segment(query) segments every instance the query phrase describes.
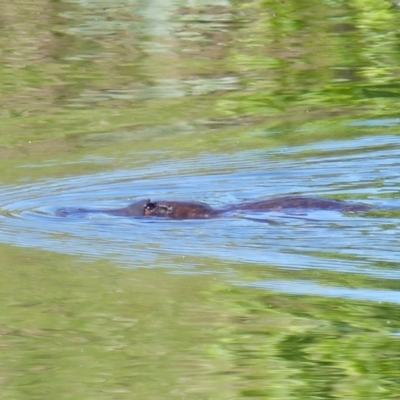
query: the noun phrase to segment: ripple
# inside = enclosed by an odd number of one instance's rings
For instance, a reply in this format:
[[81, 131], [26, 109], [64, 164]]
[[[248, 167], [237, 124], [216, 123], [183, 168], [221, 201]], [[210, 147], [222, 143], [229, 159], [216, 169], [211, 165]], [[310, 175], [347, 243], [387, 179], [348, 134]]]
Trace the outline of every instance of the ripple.
[[[315, 211], [302, 215], [279, 213], [248, 213], [201, 221], [171, 221], [158, 219], [114, 217], [99, 213], [64, 218], [56, 215], [56, 210], [63, 207], [104, 208], [118, 208], [142, 198], [195, 200], [207, 202], [216, 207], [227, 203], [293, 193], [312, 195], [331, 195], [337, 192], [353, 200], [360, 196], [372, 204], [397, 204], [387, 196], [391, 193], [397, 193], [398, 181], [390, 167], [397, 164], [398, 138], [379, 136], [379, 143], [386, 146], [376, 146], [377, 141], [360, 139], [346, 142], [346, 147], [356, 149], [340, 159], [337, 153], [327, 154], [325, 142], [313, 147], [315, 154], [303, 160], [300, 156], [306, 147], [300, 146], [278, 156], [276, 152], [246, 151], [229, 155], [202, 154], [195, 158], [171, 162], [166, 159], [141, 168], [118, 170], [102, 173], [41, 180], [36, 182], [0, 188], [0, 242], [21, 246], [38, 248], [76, 255], [89, 259], [110, 259], [118, 265], [132, 267], [166, 267], [175, 272], [184, 273], [192, 269], [201, 260], [211, 265], [249, 265], [295, 271], [324, 271], [390, 280], [400, 280], [397, 264], [399, 257], [399, 220], [385, 216], [372, 218], [359, 215], [344, 215], [335, 212]], [[278, 224], [266, 224], [264, 219], [273, 220]]]
[[251, 283], [235, 282], [235, 283], [241, 286], [246, 286], [272, 290], [277, 291], [281, 291], [292, 294], [313, 295], [318, 295], [326, 297], [337, 297], [351, 300], [383, 302], [388, 302], [396, 304], [400, 304], [400, 291], [396, 290], [381, 290], [373, 288], [366, 289], [346, 288], [336, 286], [321, 285], [303, 280], [301, 281], [285, 281], [256, 282]]

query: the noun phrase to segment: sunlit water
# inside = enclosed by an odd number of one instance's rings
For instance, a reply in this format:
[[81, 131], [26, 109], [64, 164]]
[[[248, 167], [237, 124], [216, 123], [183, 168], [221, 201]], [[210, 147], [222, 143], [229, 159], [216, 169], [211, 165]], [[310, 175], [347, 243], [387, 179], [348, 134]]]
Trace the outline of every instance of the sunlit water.
[[[3, 187], [0, 192], [1, 207], [2, 211], [0, 241], [21, 246], [29, 246], [92, 258], [106, 258], [123, 267], [166, 267], [175, 273], [196, 273], [196, 258], [213, 259], [219, 265], [235, 262], [264, 266], [271, 265], [281, 269], [314, 269], [365, 275], [379, 279], [400, 279], [397, 263], [399, 258], [398, 246], [399, 220], [396, 216], [367, 217], [361, 214], [345, 215], [332, 211], [312, 211], [296, 213], [239, 213], [208, 220], [173, 221], [160, 219], [115, 217], [102, 214], [93, 214], [63, 218], [55, 215], [55, 209], [63, 207], [110, 208], [123, 206], [138, 199], [179, 199], [204, 201], [216, 207], [245, 200], [288, 194], [335, 196], [340, 193], [350, 199], [363, 201], [378, 207], [400, 208], [400, 200], [393, 197], [397, 190], [400, 179], [397, 173], [399, 167], [398, 152], [400, 144], [400, 137], [388, 135], [333, 142], [322, 142], [308, 146], [281, 148], [275, 151], [244, 151], [229, 155], [203, 155], [193, 159], [169, 162], [168, 158], [145, 168], [44, 180], [31, 184]], [[318, 282], [309, 282], [278, 281], [240, 282], [231, 270], [227, 269], [224, 273], [227, 280], [240, 284], [272, 288], [290, 293], [305, 293], [326, 294], [326, 287], [320, 287]], [[328, 294], [332, 296], [398, 302], [400, 292], [369, 289], [360, 291], [355, 289], [331, 287]], [[311, 149], [318, 155], [302, 157], [300, 153]], [[265, 218], [276, 223], [266, 223]]]
[[[399, 11], [390, 0], [358, 2], [306, 2], [287, 1], [169, 0], [158, 1], [106, 0], [22, 1], [1, 3], [1, 44], [0, 152], [2, 179], [0, 190], [1, 301], [0, 338], [1, 399], [215, 399], [398, 399], [399, 275], [399, 196]], [[114, 217], [99, 213], [58, 217], [54, 211], [64, 207], [105, 208], [121, 207], [142, 198], [204, 201], [215, 207], [287, 194], [333, 197], [365, 202], [389, 212], [345, 215], [337, 212], [238, 213], [204, 221], [174, 221], [158, 219]]]

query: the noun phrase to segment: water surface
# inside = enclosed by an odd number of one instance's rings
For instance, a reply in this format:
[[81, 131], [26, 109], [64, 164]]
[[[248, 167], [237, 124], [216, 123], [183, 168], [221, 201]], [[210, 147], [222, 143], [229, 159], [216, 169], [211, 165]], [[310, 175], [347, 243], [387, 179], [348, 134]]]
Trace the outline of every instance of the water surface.
[[[399, 9], [387, 1], [341, 2], [211, 1], [47, 1], [1, 3], [0, 192], [0, 297], [1, 392], [4, 399], [42, 399], [44, 395], [61, 399], [209, 399], [383, 399], [398, 397], [399, 322], [399, 120]], [[380, 210], [362, 214], [315, 211], [296, 213], [239, 213], [205, 221], [175, 221], [110, 217], [102, 214], [63, 218], [54, 215], [59, 207], [111, 208], [123, 206], [141, 198], [205, 201], [215, 207], [287, 194], [321, 196], [368, 203]]]

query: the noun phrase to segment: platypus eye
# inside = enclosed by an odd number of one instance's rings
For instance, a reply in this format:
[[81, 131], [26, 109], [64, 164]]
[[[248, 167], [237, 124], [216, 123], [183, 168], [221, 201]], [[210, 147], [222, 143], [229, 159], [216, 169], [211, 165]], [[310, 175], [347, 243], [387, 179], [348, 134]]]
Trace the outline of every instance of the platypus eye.
[[156, 203], [154, 203], [149, 200], [146, 205], [145, 204], [144, 210], [149, 211], [153, 211], [156, 207]]

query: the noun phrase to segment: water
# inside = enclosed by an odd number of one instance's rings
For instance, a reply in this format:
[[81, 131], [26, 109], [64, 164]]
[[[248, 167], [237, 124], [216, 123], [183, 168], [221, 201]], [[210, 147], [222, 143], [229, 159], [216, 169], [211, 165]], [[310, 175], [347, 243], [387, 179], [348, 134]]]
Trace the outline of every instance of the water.
[[[398, 107], [399, 45], [399, 10], [388, 1], [342, 2], [251, 1], [241, 2], [199, 0], [39, 1], [1, 2], [0, 195], [0, 382], [2, 399], [106, 399], [379, 399], [398, 398], [399, 320], [399, 116]], [[380, 209], [362, 215], [323, 211], [258, 213], [242, 212], [204, 221], [120, 218], [94, 213], [83, 216], [57, 217], [54, 212], [61, 207], [114, 208], [143, 198], [205, 201], [214, 207], [288, 194], [322, 196], [367, 203]]]
[[[397, 251], [398, 217], [387, 215], [370, 217], [362, 214], [343, 214], [333, 211], [316, 211], [257, 213], [243, 212], [215, 219], [196, 221], [177, 221], [115, 217], [99, 214], [65, 218], [56, 217], [55, 212], [59, 207], [118, 208], [142, 198], [200, 200], [217, 207], [246, 200], [289, 194], [332, 196], [339, 195], [350, 200], [362, 199], [366, 203], [380, 207], [400, 208], [400, 202], [395, 196], [399, 179], [393, 172], [396, 168], [399, 139], [395, 135], [374, 137], [363, 137], [355, 139], [279, 149], [275, 151], [251, 150], [223, 156], [207, 154], [181, 161], [152, 163], [151, 167], [117, 170], [109, 172], [42, 180], [32, 184], [5, 186], [0, 190], [0, 202], [3, 210], [0, 240], [4, 243], [28, 246], [91, 258], [107, 259], [130, 268], [159, 266], [158, 259], [162, 257], [164, 266], [176, 273], [185, 273], [194, 267], [187, 259], [193, 257], [218, 259], [221, 264], [234, 262], [253, 263], [260, 266], [271, 265], [286, 269], [315, 269], [368, 276], [378, 279], [399, 279]], [[230, 271], [226, 273], [228, 281], [236, 281], [234, 272]], [[312, 150], [315, 155], [304, 157], [301, 153]], [[379, 288], [380, 301], [387, 301]], [[370, 289], [371, 299], [376, 297], [374, 290]], [[276, 223], [264, 223], [264, 218]], [[389, 266], [382, 270], [381, 262]], [[207, 165], [207, 173], [200, 172]]]
[[[398, 142], [396, 135], [379, 135], [348, 140], [287, 147], [283, 145], [275, 150], [248, 150], [227, 154], [202, 154], [172, 161], [168, 152], [158, 155], [142, 153], [140, 157], [156, 160], [141, 167], [133, 154], [123, 157], [126, 169], [111, 169], [112, 158], [95, 160], [106, 164], [106, 171], [51, 177], [54, 166], [60, 167], [58, 160], [44, 164], [20, 164], [21, 171], [46, 170], [42, 179], [2, 186], [0, 197], [1, 211], [1, 241], [19, 249], [5, 265], [23, 278], [14, 283], [12, 293], [5, 296], [4, 325], [10, 367], [6, 374], [13, 388], [28, 386], [30, 395], [49, 385], [54, 391], [73, 378], [82, 386], [72, 393], [95, 395], [99, 390], [157, 398], [166, 386], [172, 399], [176, 390], [207, 396], [218, 391], [220, 385], [230, 387], [234, 393], [242, 386], [265, 393], [267, 380], [278, 392], [284, 375], [309, 366], [305, 377], [296, 377], [293, 383], [307, 381], [315, 391], [319, 384], [311, 378], [320, 368], [326, 383], [342, 374], [320, 365], [313, 357], [331, 358], [329, 343], [348, 362], [358, 362], [361, 356], [375, 357], [380, 345], [396, 347], [399, 329], [396, 314], [398, 303], [398, 216], [391, 214], [381, 216], [345, 215], [334, 212], [310, 212], [306, 215], [249, 214], [253, 217], [274, 219], [277, 225], [243, 219], [240, 214], [208, 221], [175, 221], [117, 218], [95, 213], [82, 218], [59, 218], [54, 213], [58, 207], [118, 207], [141, 198], [177, 198], [206, 201], [214, 206], [288, 193], [337, 196], [396, 208], [398, 179], [394, 171]], [[15, 378], [27, 363], [31, 366], [30, 377], [37, 377], [39, 385]], [[287, 362], [295, 343], [303, 340], [305, 344], [297, 350], [310, 354], [304, 360], [299, 356]], [[261, 372], [268, 363], [278, 363], [276, 377]], [[23, 267], [16, 267], [25, 247], [32, 251]], [[73, 262], [59, 264], [64, 254], [76, 257]], [[84, 157], [73, 164], [81, 166], [94, 161]], [[343, 331], [353, 344], [349, 350], [343, 342]], [[36, 265], [38, 249], [56, 254], [40, 256]], [[18, 338], [19, 353], [11, 344]], [[387, 374], [379, 373], [377, 380], [382, 381]], [[389, 354], [381, 363], [395, 359]], [[179, 376], [185, 376], [185, 383], [177, 382]], [[231, 375], [238, 376], [239, 382], [232, 382]], [[228, 389], [225, 398], [233, 398]], [[88, 266], [79, 266], [83, 259]], [[150, 382], [156, 377], [159, 385]]]

